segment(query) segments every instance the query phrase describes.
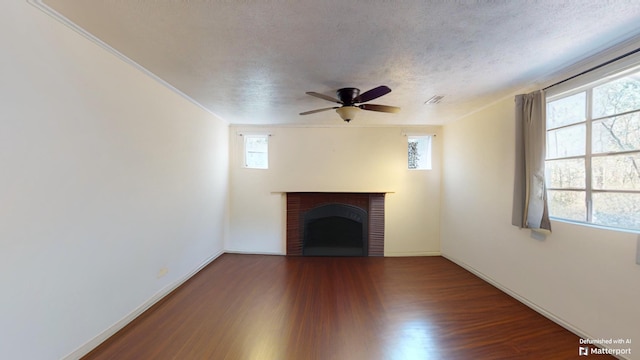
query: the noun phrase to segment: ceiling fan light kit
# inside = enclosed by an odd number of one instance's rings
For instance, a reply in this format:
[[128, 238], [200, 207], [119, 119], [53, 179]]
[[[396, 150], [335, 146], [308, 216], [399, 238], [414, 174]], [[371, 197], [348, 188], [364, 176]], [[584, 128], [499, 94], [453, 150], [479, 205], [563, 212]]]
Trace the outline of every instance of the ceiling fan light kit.
[[345, 122], [350, 122], [356, 115], [360, 110], [360, 108], [355, 106], [342, 106], [344, 107], [339, 107], [336, 111]]
[[389, 87], [382, 85], [360, 94], [360, 90], [356, 88], [344, 88], [338, 89], [336, 93], [337, 98], [315, 92], [305, 92], [309, 95], [340, 104], [343, 106], [326, 108], [308, 111], [299, 114], [306, 115], [333, 109], [336, 109], [336, 111], [345, 122], [350, 122], [360, 110], [364, 110], [391, 113], [396, 113], [400, 111], [399, 107], [371, 104], [357, 104], [367, 102], [387, 94], [392, 91]]

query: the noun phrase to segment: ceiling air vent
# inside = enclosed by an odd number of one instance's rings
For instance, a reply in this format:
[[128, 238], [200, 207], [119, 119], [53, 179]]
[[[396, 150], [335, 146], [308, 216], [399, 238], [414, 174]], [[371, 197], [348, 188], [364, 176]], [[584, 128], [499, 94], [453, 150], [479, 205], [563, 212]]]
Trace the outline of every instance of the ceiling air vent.
[[424, 104], [436, 104], [440, 103], [444, 96], [438, 95], [434, 95], [426, 101], [425, 100]]

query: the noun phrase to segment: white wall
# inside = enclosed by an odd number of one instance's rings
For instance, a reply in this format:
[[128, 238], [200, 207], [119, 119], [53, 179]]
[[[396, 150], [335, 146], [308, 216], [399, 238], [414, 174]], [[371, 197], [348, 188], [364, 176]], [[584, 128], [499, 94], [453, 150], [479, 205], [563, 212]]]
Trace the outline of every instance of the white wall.
[[[329, 192], [392, 192], [386, 196], [385, 213], [385, 256], [435, 255], [440, 252], [439, 237], [440, 168], [441, 144], [439, 127], [427, 127], [404, 129], [409, 131], [437, 134], [433, 144], [433, 170], [425, 171], [407, 170], [407, 139], [401, 127], [359, 127], [353, 123], [347, 126], [327, 127], [284, 127], [258, 128], [235, 126], [230, 127], [231, 161], [230, 165], [231, 181], [230, 202], [231, 206], [229, 242], [225, 248], [231, 251], [284, 254], [286, 241], [284, 192], [306, 191]], [[270, 133], [270, 168], [266, 170], [245, 169], [242, 165], [242, 137], [237, 133], [261, 131]], [[337, 122], [341, 120], [333, 112]]]
[[462, 120], [445, 126], [443, 139], [442, 250], [443, 255], [473, 270], [500, 287], [585, 337], [594, 338], [632, 339], [632, 354], [631, 358], [640, 359], [640, 310], [640, 265], [635, 264], [636, 234], [604, 230], [552, 221], [553, 233], [544, 240], [538, 239], [529, 231], [510, 226], [513, 188], [515, 119], [513, 98], [508, 98]]
[[0, 7], [0, 75], [0, 287], [0, 356], [4, 359], [59, 359], [66, 356], [77, 357], [95, 345], [96, 340], [169, 289], [223, 250], [228, 203], [228, 125], [183, 98], [23, 1], [4, 1]]

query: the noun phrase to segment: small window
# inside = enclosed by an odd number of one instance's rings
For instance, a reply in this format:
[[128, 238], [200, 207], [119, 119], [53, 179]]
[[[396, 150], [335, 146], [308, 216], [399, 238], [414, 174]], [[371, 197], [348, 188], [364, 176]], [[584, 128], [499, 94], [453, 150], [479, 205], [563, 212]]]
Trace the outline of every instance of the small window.
[[244, 134], [244, 164], [246, 168], [261, 169], [268, 169], [268, 141], [269, 135], [250, 135]]
[[421, 136], [408, 136], [408, 169], [423, 170], [429, 170], [432, 168], [431, 159], [431, 135], [423, 135]]

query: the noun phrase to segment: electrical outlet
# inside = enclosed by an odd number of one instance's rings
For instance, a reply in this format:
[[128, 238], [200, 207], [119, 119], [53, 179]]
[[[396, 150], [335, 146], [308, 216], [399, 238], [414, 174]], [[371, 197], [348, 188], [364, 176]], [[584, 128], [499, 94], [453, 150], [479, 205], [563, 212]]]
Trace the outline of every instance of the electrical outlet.
[[165, 276], [168, 272], [168, 268], [164, 267], [160, 269], [157, 275], [157, 278], [161, 278]]

